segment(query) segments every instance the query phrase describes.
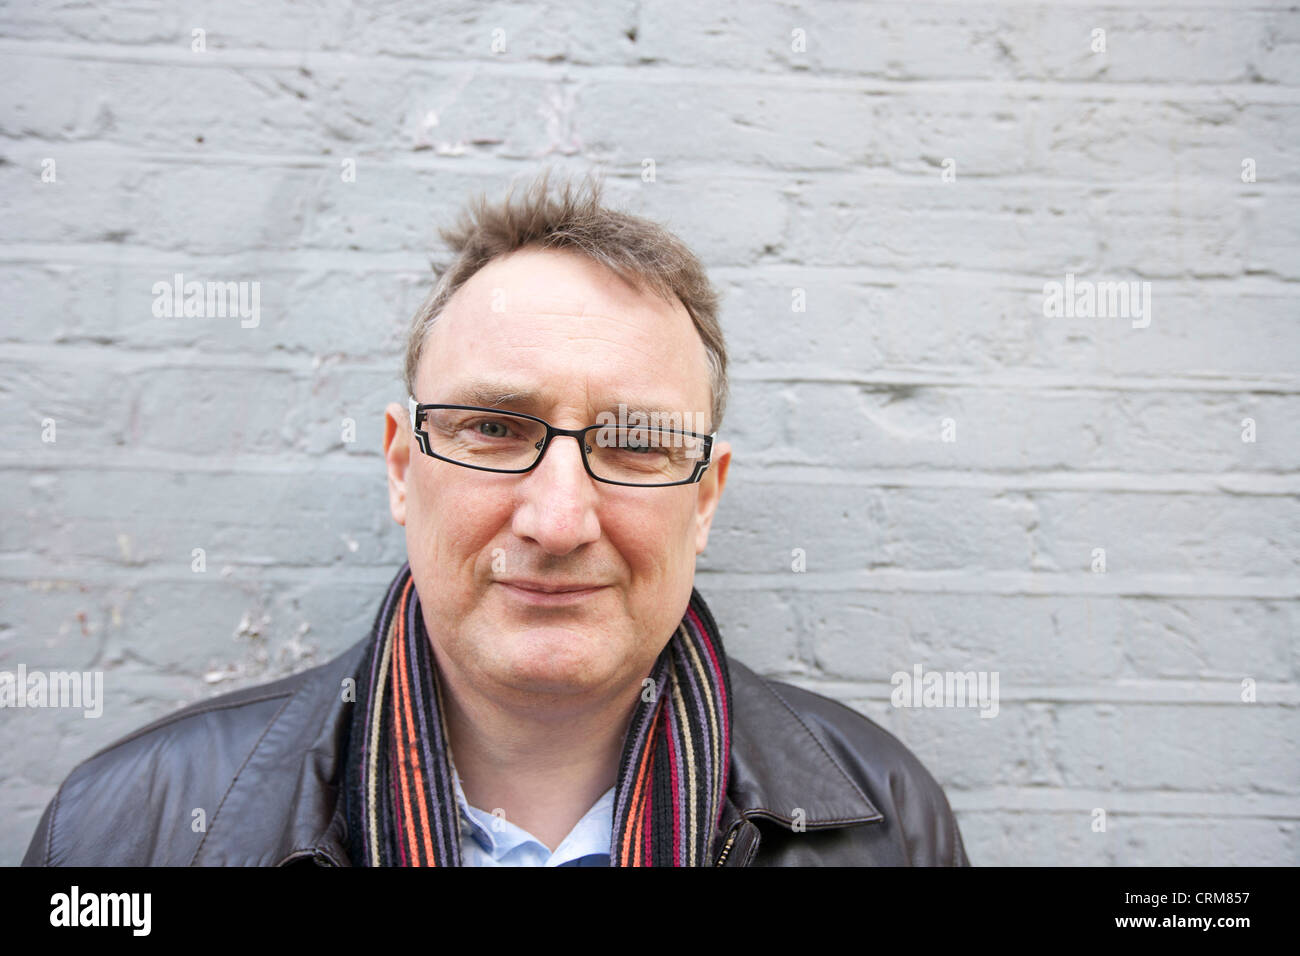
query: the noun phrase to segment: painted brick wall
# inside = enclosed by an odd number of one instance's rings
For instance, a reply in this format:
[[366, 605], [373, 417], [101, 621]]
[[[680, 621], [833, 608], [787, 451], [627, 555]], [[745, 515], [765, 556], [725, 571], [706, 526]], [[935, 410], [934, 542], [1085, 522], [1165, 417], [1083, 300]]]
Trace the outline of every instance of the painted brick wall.
[[[602, 169], [617, 204], [665, 221], [701, 254], [721, 289], [734, 375], [727, 429], [736, 454], [713, 538], [696, 576], [734, 655], [762, 671], [845, 700], [905, 740], [946, 788], [974, 863], [1295, 864], [1300, 861], [1297, 661], [1300, 648], [1300, 13], [1289, 2], [1077, 3], [464, 3], [64, 2], [38, 0], [0, 5], [0, 501], [0, 667], [103, 672], [103, 716], [67, 709], [0, 710], [0, 862], [17, 862], [58, 782], [89, 753], [183, 704], [320, 663], [365, 635], [378, 595], [406, 554], [388, 511], [381, 447], [384, 404], [399, 400], [402, 333], [429, 284], [437, 230], [473, 191], [496, 195], [543, 164]], [[259, 284], [259, 319], [155, 317], [153, 285], [173, 277]], [[998, 708], [894, 706], [895, 674], [996, 671]], [[1150, 283], [1144, 314], [1050, 314], [1049, 283], [1076, 283]]]

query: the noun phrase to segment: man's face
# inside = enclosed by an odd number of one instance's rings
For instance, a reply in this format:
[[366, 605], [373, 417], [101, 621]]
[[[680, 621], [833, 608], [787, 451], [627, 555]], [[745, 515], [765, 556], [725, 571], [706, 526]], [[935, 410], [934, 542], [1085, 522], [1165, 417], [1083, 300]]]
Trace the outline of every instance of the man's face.
[[[406, 530], [408, 557], [439, 667], [454, 682], [499, 700], [577, 702], [618, 694], [641, 682], [679, 623], [690, 598], [697, 554], [703, 551], [730, 460], [730, 446], [719, 441], [701, 483], [667, 487], [626, 487], [597, 482], [584, 470], [577, 441], [557, 436], [534, 471], [520, 475], [476, 471], [425, 456], [413, 442], [405, 405], [389, 405], [385, 441], [392, 515]], [[470, 391], [476, 385], [536, 395], [501, 403], [498, 409], [536, 415], [563, 429], [598, 424], [598, 413], [618, 406], [684, 414], [684, 428], [707, 432], [713, 427], [705, 347], [684, 307], [632, 289], [610, 271], [575, 252], [531, 247], [487, 264], [456, 293], [431, 331], [422, 356], [415, 398], [420, 403], [493, 405]], [[594, 590], [556, 600], [517, 589], [509, 581], [592, 585]], [[693, 427], [701, 411], [709, 428]]]

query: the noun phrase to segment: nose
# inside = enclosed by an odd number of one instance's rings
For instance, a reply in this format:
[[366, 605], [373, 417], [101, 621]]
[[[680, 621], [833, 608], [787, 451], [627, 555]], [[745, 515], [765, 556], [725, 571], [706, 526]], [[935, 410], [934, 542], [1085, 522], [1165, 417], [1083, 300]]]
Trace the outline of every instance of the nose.
[[521, 499], [515, 511], [511, 530], [520, 537], [533, 540], [550, 554], [563, 555], [600, 538], [601, 530], [596, 508], [599, 498], [595, 483], [584, 467], [578, 441], [570, 436], [553, 436], [536, 468], [522, 477], [519, 494]]

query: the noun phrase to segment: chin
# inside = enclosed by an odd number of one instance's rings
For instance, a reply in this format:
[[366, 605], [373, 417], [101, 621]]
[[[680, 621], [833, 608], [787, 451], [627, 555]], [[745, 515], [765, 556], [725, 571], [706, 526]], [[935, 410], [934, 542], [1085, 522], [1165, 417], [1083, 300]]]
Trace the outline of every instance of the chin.
[[575, 693], [604, 684], [615, 675], [618, 663], [608, 656], [608, 646], [597, 645], [598, 637], [552, 628], [530, 628], [516, 637], [511, 646], [502, 649], [506, 658], [507, 682], [517, 688], [546, 693]]
[[519, 694], [559, 698], [579, 698], [601, 687], [604, 682], [589, 670], [575, 670], [563, 668], [538, 666], [520, 663], [503, 676], [503, 682]]

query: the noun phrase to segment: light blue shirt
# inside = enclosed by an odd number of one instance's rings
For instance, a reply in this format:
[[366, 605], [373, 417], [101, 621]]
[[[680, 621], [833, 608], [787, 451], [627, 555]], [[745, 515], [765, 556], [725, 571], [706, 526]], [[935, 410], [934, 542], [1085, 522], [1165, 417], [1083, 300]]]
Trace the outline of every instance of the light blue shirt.
[[505, 818], [469, 805], [454, 764], [451, 768], [459, 808], [462, 866], [608, 866], [611, 841], [614, 788], [607, 790], [578, 822], [553, 852], [530, 833]]

